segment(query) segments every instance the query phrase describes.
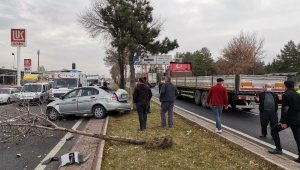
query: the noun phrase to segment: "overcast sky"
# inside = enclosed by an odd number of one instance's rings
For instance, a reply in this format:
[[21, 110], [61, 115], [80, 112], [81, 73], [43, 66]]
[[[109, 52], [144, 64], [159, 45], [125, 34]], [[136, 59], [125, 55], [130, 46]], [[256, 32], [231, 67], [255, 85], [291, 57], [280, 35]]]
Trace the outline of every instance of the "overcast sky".
[[[296, 43], [300, 43], [300, 0], [151, 0], [154, 10], [154, 16], [165, 22], [161, 33], [161, 37], [167, 36], [171, 39], [177, 39], [181, 47], [169, 53], [183, 52], [199, 50], [203, 47], [207, 47], [212, 53], [215, 59], [221, 55], [221, 51], [231, 39], [242, 31], [246, 33], [256, 33], [259, 39], [264, 39], [265, 62], [269, 62], [279, 54], [284, 45], [291, 39]], [[90, 4], [90, 0], [65, 0], [61, 1], [47, 0], [0, 0], [0, 67], [12, 68], [14, 58], [10, 53], [16, 53], [17, 48], [10, 45], [10, 28], [25, 28], [27, 31], [27, 47], [21, 47], [21, 66], [24, 58], [31, 58], [33, 63], [33, 70], [37, 69], [37, 50], [40, 49], [40, 65], [42, 65], [48, 70], [55, 70], [65, 68], [71, 68], [71, 63], [76, 62], [77, 69], [89, 74], [97, 74], [109, 76], [109, 68], [105, 67], [103, 60], [105, 49], [108, 43], [100, 40], [91, 39], [87, 33], [80, 25], [77, 21], [79, 14], [89, 8]]]

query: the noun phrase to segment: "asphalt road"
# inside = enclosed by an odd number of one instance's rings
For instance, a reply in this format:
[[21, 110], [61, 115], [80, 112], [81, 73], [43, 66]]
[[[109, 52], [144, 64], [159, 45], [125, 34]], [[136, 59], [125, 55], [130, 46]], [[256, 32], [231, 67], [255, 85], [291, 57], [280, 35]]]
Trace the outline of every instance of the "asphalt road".
[[[249, 135], [253, 137], [271, 144], [274, 145], [273, 139], [270, 134], [270, 129], [268, 126], [268, 133], [267, 137], [263, 139], [259, 138], [260, 134], [260, 126], [259, 111], [256, 109], [249, 112], [245, 112], [240, 110], [232, 110], [228, 110], [223, 112], [222, 117], [222, 124]], [[175, 105], [184, 109], [190, 111], [207, 118], [214, 121], [214, 115], [210, 109], [204, 108], [198, 105], [196, 105], [192, 99], [185, 98], [183, 99], [178, 99], [175, 101]], [[283, 149], [287, 150], [293, 153], [298, 154], [297, 147], [296, 143], [293, 137], [292, 131], [288, 128], [280, 133], [281, 142]], [[157, 97], [159, 96], [157, 87], [152, 88], [153, 96]], [[280, 119], [280, 113], [279, 116]]]
[[[5, 170], [28, 169], [30, 170], [35, 168], [53, 148], [61, 139], [66, 133], [64, 132], [47, 131], [43, 131], [43, 134], [36, 135], [36, 133], [30, 134], [23, 138], [5, 143], [0, 143], [0, 170]], [[75, 123], [81, 119], [83, 120], [78, 129], [83, 129], [90, 118], [72, 117], [73, 118], [64, 119], [54, 122], [63, 127], [71, 128]], [[61, 150], [60, 149], [56, 156], [59, 156], [66, 153], [71, 149], [75, 142], [78, 136], [76, 134], [73, 139], [66, 142]], [[0, 119], [3, 118], [4, 110], [9, 110], [11, 114], [17, 114], [16, 108], [20, 108], [13, 104], [8, 105], [0, 105]], [[49, 164], [46, 169], [57, 169], [58, 165], [58, 162], [54, 162]], [[33, 113], [39, 112], [41, 108], [38, 106], [31, 106], [30, 109]], [[21, 154], [21, 157], [17, 157], [17, 154]]]

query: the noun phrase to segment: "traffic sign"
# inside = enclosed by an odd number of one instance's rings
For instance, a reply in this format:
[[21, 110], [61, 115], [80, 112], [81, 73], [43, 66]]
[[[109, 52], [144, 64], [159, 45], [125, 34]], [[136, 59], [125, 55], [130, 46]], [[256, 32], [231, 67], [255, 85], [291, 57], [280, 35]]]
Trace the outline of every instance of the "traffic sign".
[[26, 47], [26, 29], [11, 29], [11, 46], [24, 47]]

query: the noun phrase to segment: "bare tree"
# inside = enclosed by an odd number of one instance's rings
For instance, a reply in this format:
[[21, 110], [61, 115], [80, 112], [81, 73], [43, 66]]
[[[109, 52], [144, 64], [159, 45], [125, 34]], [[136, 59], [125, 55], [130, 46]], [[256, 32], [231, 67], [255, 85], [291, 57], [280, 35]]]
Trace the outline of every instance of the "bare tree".
[[263, 40], [257, 40], [257, 37], [255, 33], [251, 34], [247, 34], [245, 35], [242, 31], [238, 36], [233, 38], [227, 45], [228, 46], [223, 49], [223, 56], [219, 58], [217, 62], [216, 63], [217, 69], [217, 73], [220, 74], [255, 74], [258, 69], [264, 65], [262, 61], [261, 60], [263, 56], [264, 51], [263, 50]]

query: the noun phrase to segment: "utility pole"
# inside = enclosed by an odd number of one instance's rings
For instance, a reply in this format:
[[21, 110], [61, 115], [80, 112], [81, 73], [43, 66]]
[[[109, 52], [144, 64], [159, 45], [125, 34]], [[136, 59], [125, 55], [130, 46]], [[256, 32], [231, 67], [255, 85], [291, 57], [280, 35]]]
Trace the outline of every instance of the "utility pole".
[[39, 67], [40, 69], [39, 64], [39, 60], [40, 50], [38, 48], [37, 52], [38, 58], [38, 66], [37, 71], [39, 71]]

